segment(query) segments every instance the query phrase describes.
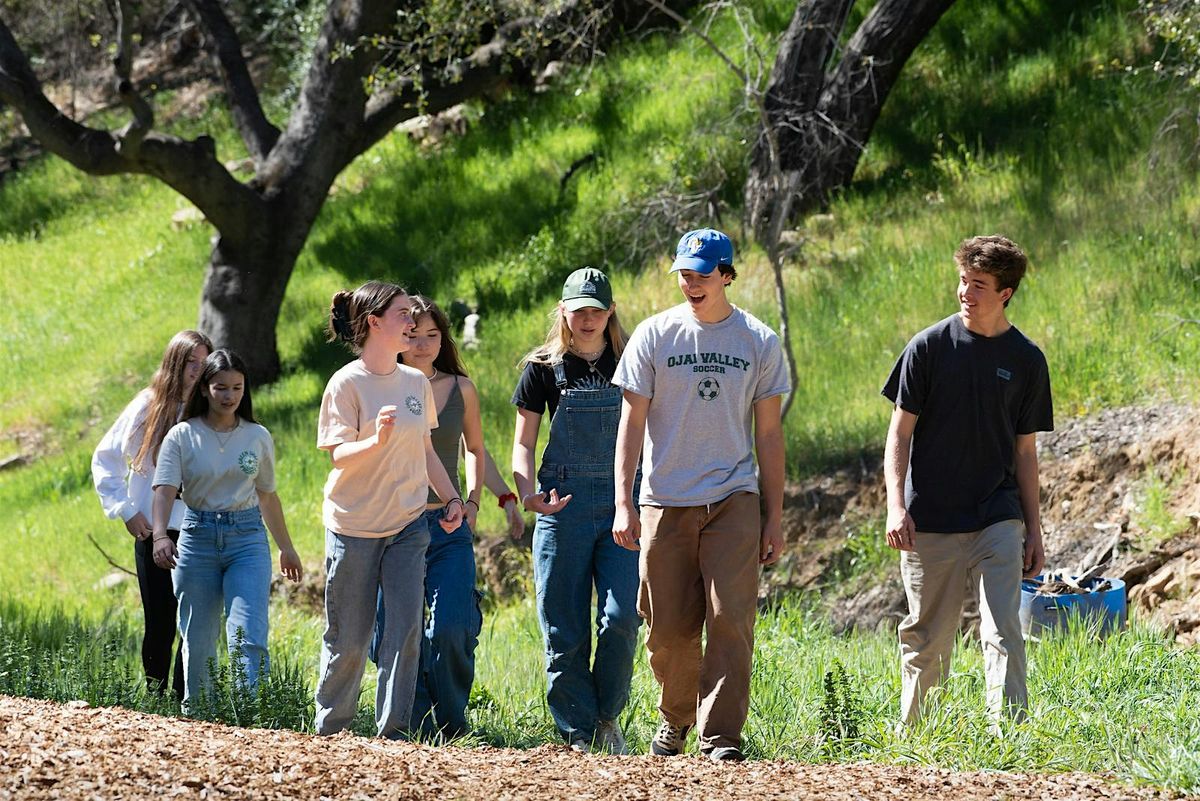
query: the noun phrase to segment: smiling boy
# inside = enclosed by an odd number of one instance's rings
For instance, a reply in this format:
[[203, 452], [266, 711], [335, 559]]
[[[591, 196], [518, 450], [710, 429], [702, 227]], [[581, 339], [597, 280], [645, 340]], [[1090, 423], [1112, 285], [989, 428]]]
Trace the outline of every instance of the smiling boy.
[[910, 612], [899, 627], [902, 673], [901, 722], [907, 726], [919, 721], [926, 693], [947, 675], [967, 584], [978, 588], [988, 710], [995, 721], [1004, 713], [1021, 719], [1027, 706], [1025, 650], [1019, 620], [1021, 577], [1036, 575], [1043, 566], [1036, 432], [1054, 428], [1048, 366], [1040, 349], [1007, 320], [1006, 308], [1027, 269], [1027, 257], [1015, 243], [1002, 236], [977, 236], [963, 241], [956, 252], [958, 312], [914, 336], [900, 356], [882, 392], [894, 405], [885, 451], [888, 546], [901, 550], [901, 570]]
[[[647, 623], [646, 645], [652, 670], [661, 688], [659, 708], [663, 719], [650, 747], [657, 756], [682, 752], [690, 728], [697, 728], [700, 752], [715, 761], [743, 759], [741, 733], [748, 711], [759, 564], [773, 564], [781, 555], [784, 448], [781, 427], [781, 396], [790, 390], [779, 339], [765, 324], [730, 303], [725, 292], [735, 277], [732, 242], [721, 232], [706, 228], [683, 235], [672, 267], [685, 302], [642, 321], [630, 338], [612, 381], [625, 390], [616, 448], [616, 511], [612, 533], [617, 544], [641, 552], [638, 610]], [[640, 521], [631, 496], [639, 454], [643, 461]], [[702, 653], [702, 631], [708, 639]]]

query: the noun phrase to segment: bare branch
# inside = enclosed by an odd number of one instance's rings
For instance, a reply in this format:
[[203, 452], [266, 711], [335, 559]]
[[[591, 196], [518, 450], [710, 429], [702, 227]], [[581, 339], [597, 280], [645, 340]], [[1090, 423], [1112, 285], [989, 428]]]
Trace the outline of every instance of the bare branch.
[[251, 156], [257, 165], [265, 159], [280, 137], [280, 131], [266, 116], [242, 52], [241, 43], [236, 31], [217, 0], [188, 0], [187, 6], [197, 16], [214, 43], [214, 59], [220, 67], [225, 89], [236, 126]]
[[135, 159], [143, 140], [153, 127], [154, 115], [149, 103], [135, 90], [131, 77], [133, 57], [132, 20], [128, 3], [121, 0], [114, 0], [117, 29], [117, 50], [113, 62], [117, 78], [116, 89], [122, 103], [132, 112], [133, 118], [126, 126], [116, 133], [117, 150], [121, 155]]
[[686, 31], [694, 35], [706, 44], [742, 82], [744, 86], [752, 85], [745, 71], [724, 53], [722, 49], [705, 33], [696, 28], [684, 17], [659, 0], [646, 0], [649, 4], [676, 22]]

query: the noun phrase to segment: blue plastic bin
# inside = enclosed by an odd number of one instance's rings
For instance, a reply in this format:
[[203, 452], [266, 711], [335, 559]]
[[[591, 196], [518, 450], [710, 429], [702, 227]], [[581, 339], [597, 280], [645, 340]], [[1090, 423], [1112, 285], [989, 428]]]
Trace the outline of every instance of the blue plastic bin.
[[1106, 579], [1098, 577], [1084, 579], [1079, 585], [1085, 589], [1096, 586], [1106, 581], [1111, 585], [1108, 590], [1097, 592], [1072, 593], [1060, 595], [1037, 595], [1043, 576], [1039, 576], [1022, 581], [1020, 614], [1023, 633], [1026, 637], [1037, 636], [1045, 629], [1065, 627], [1067, 620], [1073, 613], [1088, 618], [1101, 620], [1101, 633], [1106, 633], [1124, 628], [1127, 617], [1127, 596], [1125, 582], [1119, 579]]

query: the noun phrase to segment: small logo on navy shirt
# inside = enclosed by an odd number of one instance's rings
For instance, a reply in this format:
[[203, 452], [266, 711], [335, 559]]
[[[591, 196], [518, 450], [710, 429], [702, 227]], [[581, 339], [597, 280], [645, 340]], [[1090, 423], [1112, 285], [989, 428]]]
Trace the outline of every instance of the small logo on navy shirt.
[[997, 368], [996, 375], [1000, 378], [1006, 381], [1010, 381], [1012, 377], [1012, 373], [1008, 370], [1003, 368]]

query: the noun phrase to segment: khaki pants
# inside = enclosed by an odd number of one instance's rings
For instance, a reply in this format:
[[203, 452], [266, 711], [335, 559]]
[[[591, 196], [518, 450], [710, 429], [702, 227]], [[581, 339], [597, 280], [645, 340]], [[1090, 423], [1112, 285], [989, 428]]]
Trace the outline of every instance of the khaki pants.
[[[698, 507], [641, 507], [642, 523], [638, 611], [647, 623], [646, 646], [652, 671], [661, 687], [659, 709], [666, 720], [676, 726], [696, 726], [701, 750], [741, 745], [741, 732], [748, 714], [761, 533], [759, 495], [741, 491], [717, 503]], [[702, 653], [701, 632], [707, 633], [707, 644]]]
[[984, 651], [986, 695], [989, 713], [995, 720], [1005, 713], [1022, 719], [1027, 705], [1025, 648], [1019, 618], [1025, 528], [1022, 521], [1008, 519], [976, 532], [948, 534], [916, 532], [914, 550], [901, 552], [901, 571], [910, 611], [899, 627], [902, 673], [901, 722], [908, 726], [920, 720], [924, 698], [930, 688], [939, 685], [948, 673], [967, 586], [978, 587], [981, 643]]

